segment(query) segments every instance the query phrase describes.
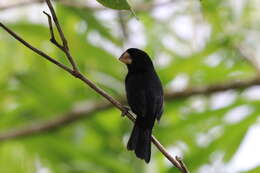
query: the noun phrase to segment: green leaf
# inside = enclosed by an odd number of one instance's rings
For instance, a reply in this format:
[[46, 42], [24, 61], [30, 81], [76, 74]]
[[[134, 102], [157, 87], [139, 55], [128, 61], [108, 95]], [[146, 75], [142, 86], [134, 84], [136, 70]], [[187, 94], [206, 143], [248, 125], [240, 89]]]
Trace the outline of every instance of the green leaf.
[[98, 2], [104, 6], [112, 9], [121, 10], [130, 10], [134, 17], [136, 17], [137, 20], [139, 20], [139, 19], [136, 15], [134, 10], [131, 7], [127, 1], [128, 0], [97, 0]]
[[130, 6], [126, 0], [97, 0], [98, 2], [104, 6], [112, 9], [123, 10], [129, 10], [131, 9]]

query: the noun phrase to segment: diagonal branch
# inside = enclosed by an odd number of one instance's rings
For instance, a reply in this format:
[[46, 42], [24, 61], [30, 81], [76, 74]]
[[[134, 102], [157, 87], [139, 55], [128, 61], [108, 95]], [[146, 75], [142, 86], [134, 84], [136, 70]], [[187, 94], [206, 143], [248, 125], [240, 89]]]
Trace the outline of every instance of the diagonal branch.
[[[103, 90], [97, 86], [91, 81], [88, 79], [82, 74], [81, 74], [76, 65], [76, 64], [71, 56], [69, 52], [68, 45], [60, 26], [54, 10], [50, 1], [51, 0], [46, 0], [46, 2], [51, 12], [52, 16], [57, 28], [61, 38], [63, 42], [63, 46], [66, 48], [64, 52], [65, 52], [71, 63], [73, 67], [73, 70], [56, 61], [56, 60], [52, 58], [38, 49], [34, 47], [20, 37], [12, 31], [5, 26], [5, 25], [0, 22], [0, 26], [16, 39], [29, 48], [46, 59], [52, 62], [65, 70], [75, 77], [81, 80], [82, 81], [98, 93], [104, 97], [109, 101], [116, 107], [123, 112], [125, 112], [125, 107], [119, 103], [119, 102], [109, 95]], [[155, 145], [168, 160], [183, 173], [187, 173], [186, 169], [182, 169], [181, 163], [169, 154], [166, 150], [153, 135], [152, 137], [152, 141]], [[126, 114], [128, 118], [132, 121], [136, 121], [133, 115], [129, 112], [126, 113]]]

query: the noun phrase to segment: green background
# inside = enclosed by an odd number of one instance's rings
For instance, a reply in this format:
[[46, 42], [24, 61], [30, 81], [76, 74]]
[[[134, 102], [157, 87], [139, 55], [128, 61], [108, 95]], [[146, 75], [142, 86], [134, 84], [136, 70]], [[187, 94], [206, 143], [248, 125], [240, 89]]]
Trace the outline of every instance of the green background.
[[[243, 1], [241, 7], [234, 5], [235, 1], [217, 0], [209, 0], [182, 2], [176, 1], [165, 3], [155, 2], [147, 0], [131, 2], [138, 19], [129, 11], [118, 11], [101, 6], [89, 5], [79, 0], [74, 3], [63, 1], [57, 4], [56, 8], [57, 14], [64, 32], [68, 40], [71, 52], [77, 62], [82, 73], [115, 98], [120, 100], [125, 98], [124, 85], [124, 80], [127, 70], [117, 59], [127, 46], [143, 48], [153, 59], [158, 73], [164, 86], [166, 93], [183, 92], [183, 88], [194, 89], [207, 87], [213, 85], [225, 85], [239, 81], [246, 81], [257, 78], [257, 63], [252, 63], [252, 59], [257, 61], [257, 47], [260, 41], [259, 37], [260, 15], [256, 7], [257, 1]], [[128, 152], [125, 146], [132, 127], [131, 122], [125, 118], [121, 118], [119, 110], [111, 106], [107, 109], [97, 110], [70, 124], [52, 131], [0, 142], [0, 173], [32, 173], [42, 171], [57, 173], [116, 173], [145, 172], [175, 173], [179, 171], [171, 165], [153, 145], [151, 163], [147, 165], [136, 158], [132, 152]], [[182, 156], [191, 173], [199, 172], [218, 173], [235, 173], [236, 171], [228, 169], [228, 164], [233, 159], [248, 131], [254, 125], [259, 125], [260, 99], [256, 97], [250, 98], [246, 94], [253, 88], [231, 89], [225, 91], [211, 94], [187, 95], [189, 96], [168, 98], [165, 102], [165, 110], [160, 123], [155, 125], [154, 134], [172, 155]], [[0, 133], [4, 134], [13, 129], [30, 127], [63, 116], [68, 112], [106, 102], [103, 98], [81, 82], [42, 58], [20, 44], [0, 28]], [[40, 5], [37, 10], [32, 11], [28, 6], [10, 9], [1, 9], [0, 16], [1, 21], [33, 45], [47, 53], [63, 63], [69, 65], [63, 53], [49, 42], [49, 33], [46, 16], [40, 12], [47, 8]], [[105, 5], [114, 8], [124, 9], [128, 6], [123, 2], [108, 5], [112, 1], [105, 1]], [[224, 104], [220, 106], [214, 106], [215, 100], [224, 95]], [[256, 173], [260, 171], [259, 165], [255, 166], [244, 173]], [[237, 110], [237, 116], [229, 121], [228, 115]], [[167, 16], [162, 18], [165, 6], [169, 6]], [[33, 15], [42, 16], [40, 21], [31, 20]], [[4, 17], [9, 11], [18, 15], [11, 17]], [[243, 118], [241, 110], [248, 110]], [[188, 31], [192, 31], [192, 36], [186, 36]], [[82, 4], [89, 6], [84, 9]], [[198, 37], [204, 38], [199, 42]], [[144, 43], [137, 42], [143, 39]]]

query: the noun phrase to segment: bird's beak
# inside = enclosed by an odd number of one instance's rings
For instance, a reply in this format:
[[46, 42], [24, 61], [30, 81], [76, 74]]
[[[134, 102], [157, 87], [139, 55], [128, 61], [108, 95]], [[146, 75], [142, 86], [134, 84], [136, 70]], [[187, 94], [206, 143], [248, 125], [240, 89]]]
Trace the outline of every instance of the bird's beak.
[[124, 63], [127, 64], [131, 64], [132, 63], [132, 59], [129, 53], [127, 52], [125, 52], [120, 56], [119, 60]]

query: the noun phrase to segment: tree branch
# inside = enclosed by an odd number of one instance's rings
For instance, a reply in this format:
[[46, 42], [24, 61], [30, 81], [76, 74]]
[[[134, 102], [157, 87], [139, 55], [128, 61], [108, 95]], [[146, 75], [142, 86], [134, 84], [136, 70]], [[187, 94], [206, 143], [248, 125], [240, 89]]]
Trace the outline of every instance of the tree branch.
[[[83, 105], [85, 106], [80, 107], [76, 105], [74, 109], [57, 117], [56, 119], [31, 125], [27, 125], [23, 128], [14, 129], [9, 131], [0, 133], [0, 141], [4, 141], [21, 137], [26, 137], [40, 133], [44, 133], [50, 131], [56, 130], [61, 128], [83, 118], [89, 117], [92, 114], [96, 112], [108, 109], [114, 107], [108, 102], [101, 102], [99, 103], [88, 103]], [[201, 87], [188, 89], [184, 91], [178, 92], [166, 93], [165, 98], [166, 101], [174, 100], [195, 95], [200, 94], [205, 95], [228, 90], [233, 89], [242, 89], [256, 85], [260, 85], [260, 79], [253, 79], [246, 81], [234, 82], [227, 84], [222, 84], [214, 85], [206, 87]], [[120, 103], [125, 103], [127, 100], [121, 100]]]
[[63, 51], [64, 51], [64, 47], [58, 43], [58, 42], [55, 37], [53, 29], [51, 16], [46, 12], [44, 10], [43, 12], [48, 18], [48, 22], [50, 31], [50, 35], [51, 35], [50, 41], [60, 49]]
[[229, 82], [230, 83], [225, 82], [221, 84], [209, 85], [210, 86], [199, 87], [189, 88], [183, 91], [177, 92], [166, 92], [165, 97], [166, 100], [177, 99], [178, 99], [195, 95], [203, 94], [204, 95], [208, 95], [213, 93], [218, 92], [224, 91], [232, 89], [242, 89], [256, 85], [260, 85], [260, 78], [258, 77], [255, 78], [247, 80], [240, 80]]
[[[16, 39], [29, 48], [46, 59], [52, 62], [58, 66], [65, 70], [75, 77], [81, 80], [82, 81], [98, 93], [104, 97], [116, 107], [123, 112], [125, 112], [125, 109], [123, 105], [122, 105], [116, 100], [109, 95], [103, 90], [94, 84], [93, 82], [89, 80], [82, 74], [80, 72], [77, 68], [76, 64], [73, 59], [69, 52], [68, 44], [60, 26], [54, 10], [50, 1], [51, 0], [46, 0], [46, 2], [50, 10], [54, 21], [58, 30], [60, 36], [63, 42], [63, 46], [66, 48], [65, 51], [66, 56], [68, 57], [73, 67], [73, 71], [69, 68], [58, 62], [51, 57], [34, 47], [20, 37], [12, 31], [5, 26], [5, 25], [0, 22], [0, 26]], [[178, 160], [177, 160], [169, 154], [166, 150], [153, 135], [152, 137], [152, 141], [155, 145], [168, 160], [183, 173], [187, 173], [182, 167]], [[133, 121], [135, 121], [135, 119], [133, 115], [129, 112], [125, 113], [129, 119]]]
[[183, 159], [177, 156], [175, 157], [176, 159], [180, 164], [180, 165], [184, 171], [188, 173], [187, 167], [186, 166], [182, 160]]
[[[69, 50], [68, 43], [63, 32], [61, 28], [55, 12], [53, 7], [50, 1], [51, 0], [45, 0], [50, 10], [52, 17], [57, 29], [63, 44], [62, 48], [61, 48], [66, 55], [73, 68], [74, 73], [75, 72], [79, 72], [79, 70], [71, 55]], [[50, 25], [48, 26], [52, 27], [51, 16], [46, 13], [45, 13], [48, 17], [49, 23]], [[50, 28], [53, 38], [54, 39], [55, 39], [54, 34], [52, 28]]]

